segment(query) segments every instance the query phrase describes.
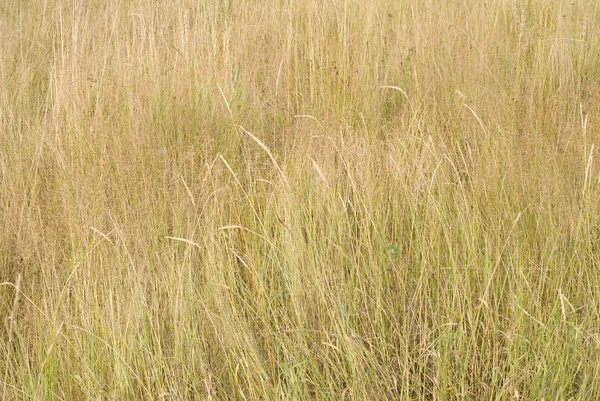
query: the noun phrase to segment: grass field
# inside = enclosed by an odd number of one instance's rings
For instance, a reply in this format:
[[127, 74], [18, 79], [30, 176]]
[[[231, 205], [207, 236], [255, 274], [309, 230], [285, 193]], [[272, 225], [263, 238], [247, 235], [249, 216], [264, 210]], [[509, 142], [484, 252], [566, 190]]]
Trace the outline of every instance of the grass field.
[[0, 6], [0, 400], [600, 400], [600, 5], [596, 0], [561, 1], [387, 0], [148, 1], [4, 0]]

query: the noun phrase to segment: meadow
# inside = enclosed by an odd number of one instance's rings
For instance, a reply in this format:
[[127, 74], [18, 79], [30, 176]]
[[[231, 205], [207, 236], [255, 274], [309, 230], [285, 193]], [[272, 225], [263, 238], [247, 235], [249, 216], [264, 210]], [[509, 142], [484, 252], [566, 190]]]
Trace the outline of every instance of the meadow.
[[0, 13], [0, 400], [600, 400], [600, 46], [600, 5], [597, 1], [425, 0], [237, 0], [203, 1], [179, 0], [3, 0]]

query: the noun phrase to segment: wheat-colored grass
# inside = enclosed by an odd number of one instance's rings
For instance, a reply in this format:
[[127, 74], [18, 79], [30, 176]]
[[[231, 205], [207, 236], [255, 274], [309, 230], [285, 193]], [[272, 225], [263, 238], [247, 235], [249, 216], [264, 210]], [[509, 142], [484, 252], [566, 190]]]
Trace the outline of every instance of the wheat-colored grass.
[[156, 1], [4, 0], [0, 6], [0, 388], [2, 400], [600, 400], [600, 171], [598, 164], [600, 109], [600, 7], [596, 1], [462, 1], [406, 0]]

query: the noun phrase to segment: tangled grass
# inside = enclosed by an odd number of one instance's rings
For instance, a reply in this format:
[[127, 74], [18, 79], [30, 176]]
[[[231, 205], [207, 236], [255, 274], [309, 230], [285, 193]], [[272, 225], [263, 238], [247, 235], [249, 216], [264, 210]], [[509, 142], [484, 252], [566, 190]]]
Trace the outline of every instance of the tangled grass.
[[600, 400], [600, 170], [597, 164], [600, 115], [600, 8], [598, 1], [449, 1], [419, 0], [249, 1], [153, 1], [5, 0], [0, 7], [0, 312], [0, 390], [3, 400], [565, 400]]

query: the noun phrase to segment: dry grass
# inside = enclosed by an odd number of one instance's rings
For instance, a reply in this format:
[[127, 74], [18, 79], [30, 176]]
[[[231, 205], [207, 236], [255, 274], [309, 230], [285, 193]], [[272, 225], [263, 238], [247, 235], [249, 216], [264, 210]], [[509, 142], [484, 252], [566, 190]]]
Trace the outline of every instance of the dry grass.
[[3, 400], [508, 400], [600, 400], [600, 170], [597, 164], [600, 115], [600, 9], [597, 1], [532, 1], [336, 0], [326, 4], [316, 1], [154, 1], [5, 0], [0, 6], [0, 284], [0, 389]]

